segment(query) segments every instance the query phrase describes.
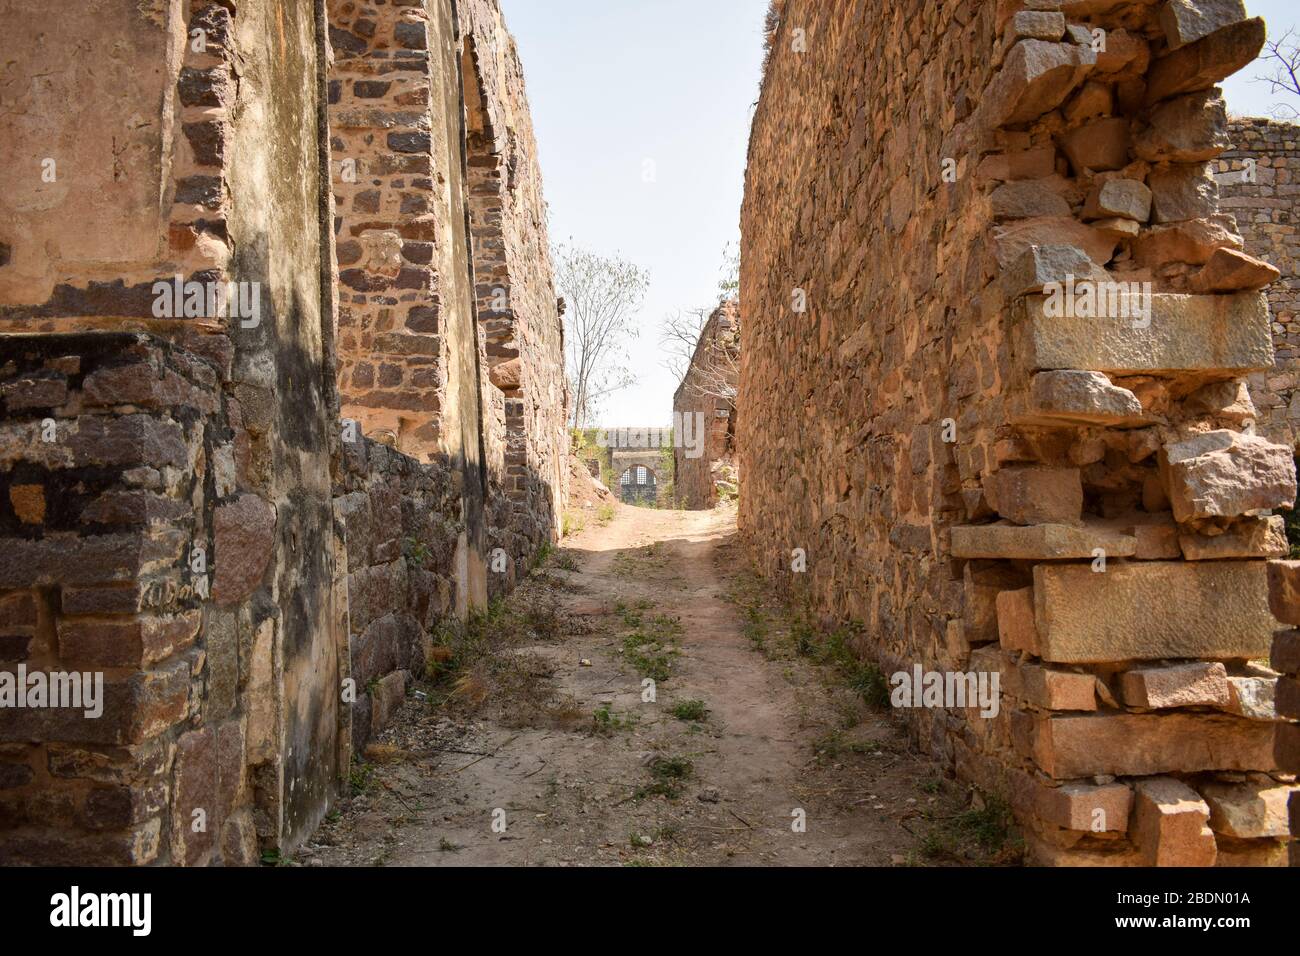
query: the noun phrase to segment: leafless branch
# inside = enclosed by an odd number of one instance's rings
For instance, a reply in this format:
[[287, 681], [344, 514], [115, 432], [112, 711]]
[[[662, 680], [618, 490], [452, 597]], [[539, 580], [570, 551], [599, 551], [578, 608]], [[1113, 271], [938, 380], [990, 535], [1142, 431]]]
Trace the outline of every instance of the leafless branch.
[[[1271, 73], [1256, 76], [1253, 81], [1269, 84], [1271, 94], [1285, 93], [1300, 99], [1300, 39], [1294, 27], [1289, 28], [1276, 39], [1266, 41], [1264, 53], [1259, 58], [1271, 67]], [[1288, 103], [1278, 103], [1270, 110], [1274, 116], [1291, 118], [1300, 115], [1300, 110]]]
[[552, 253], [557, 288], [567, 301], [564, 316], [567, 372], [573, 396], [571, 424], [578, 428], [588, 428], [598, 410], [600, 398], [635, 383], [626, 346], [627, 341], [640, 333], [634, 321], [649, 284], [648, 272], [617, 256], [605, 257], [569, 244], [556, 245]]
[[[734, 306], [725, 303], [712, 313], [703, 309], [679, 311], [667, 317], [662, 326], [661, 344], [668, 356], [664, 364], [681, 382], [687, 393], [698, 397], [720, 399], [734, 410], [739, 376], [739, 321]], [[718, 315], [718, 320], [711, 328], [709, 322], [712, 315]]]

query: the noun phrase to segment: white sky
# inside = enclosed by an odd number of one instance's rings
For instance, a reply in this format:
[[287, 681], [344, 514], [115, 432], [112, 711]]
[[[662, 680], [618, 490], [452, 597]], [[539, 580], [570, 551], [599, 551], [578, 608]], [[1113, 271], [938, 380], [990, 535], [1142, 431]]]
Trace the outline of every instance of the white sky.
[[[638, 383], [605, 399], [599, 418], [606, 427], [666, 425], [677, 380], [663, 367], [659, 324], [671, 310], [711, 306], [715, 301], [724, 244], [737, 241], [749, 126], [759, 89], [763, 21], [769, 0], [500, 0], [520, 50], [537, 138], [553, 242], [569, 239], [600, 254], [619, 254], [650, 271], [651, 284], [639, 321], [641, 336], [629, 344]], [[1265, 70], [1257, 63], [1224, 82], [1229, 111], [1241, 115], [1266, 115], [1279, 99], [1269, 95], [1267, 84], [1249, 82]], [[1245, 0], [1250, 14], [1265, 17], [1271, 38], [1300, 23], [1298, 0]], [[654, 161], [656, 181], [642, 181], [646, 160]]]

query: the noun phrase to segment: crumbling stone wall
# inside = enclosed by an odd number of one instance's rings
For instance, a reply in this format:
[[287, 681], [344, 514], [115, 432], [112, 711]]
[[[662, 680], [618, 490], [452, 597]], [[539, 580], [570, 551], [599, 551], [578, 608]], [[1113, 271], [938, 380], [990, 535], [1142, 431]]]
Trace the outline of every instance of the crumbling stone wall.
[[334, 506], [345, 541], [350, 674], [357, 702], [352, 711], [352, 741], [355, 752], [386, 725], [395, 709], [405, 697], [409, 680], [424, 673], [436, 625], [456, 613], [457, 574], [455, 545], [462, 527], [461, 499], [452, 468], [445, 462], [423, 464], [381, 443], [368, 440], [345, 444]]
[[[317, 824], [347, 777], [352, 751], [384, 723], [427, 657], [436, 624], [487, 600], [486, 420], [505, 423], [504, 406], [485, 407], [471, 266], [459, 26], [451, 0], [365, 5], [306, 0], [145, 4], [97, 0], [96, 15], [49, 26], [42, 7], [27, 0], [5, 0], [3, 105], [0, 242], [0, 863], [251, 863], [265, 850], [291, 851]], [[106, 689], [101, 716], [66, 707], [18, 706], [4, 695], [25, 671], [101, 675]], [[233, 308], [211, 291], [231, 284]], [[536, 541], [537, 523], [525, 523], [522, 539]]]
[[[781, 4], [752, 135], [742, 220], [741, 528], [764, 572], [824, 617], [856, 624], [859, 650], [893, 674], [998, 675], [996, 716], [943, 693], [905, 711], [917, 739], [965, 778], [1010, 800], [1037, 863], [1277, 864], [1286, 852], [1275, 819], [1237, 813], [1292, 788], [1273, 760], [1275, 673], [1258, 666], [1272, 639], [1264, 560], [1285, 551], [1277, 509], [1296, 496], [1291, 449], [1244, 432], [1252, 413], [1243, 378], [1273, 364], [1264, 287], [1274, 270], [1241, 252], [1242, 240], [1207, 186], [1210, 162], [1229, 147], [1224, 108], [1213, 84], [1253, 59], [1264, 39], [1264, 27], [1235, 3], [936, 2], [826, 4], [795, 0]], [[1098, 311], [1064, 298], [1067, 288], [1109, 290], [1122, 280], [1152, 293], [1140, 315], [1117, 298]]]
[[[449, 3], [387, 5], [331, 0], [331, 39], [336, 51], [330, 90], [339, 240], [341, 390], [344, 415], [357, 418], [365, 432], [425, 462], [443, 453], [480, 460], [486, 473], [466, 476], [483, 486], [482, 554], [502, 547], [511, 560], [487, 580], [495, 595], [509, 589], [535, 552], [558, 533], [558, 504], [565, 492], [562, 346], [549, 260], [540, 175], [518, 56], [495, 0], [458, 4], [454, 20]], [[482, 408], [482, 418], [458, 433], [448, 424], [470, 404]], [[477, 314], [478, 322], [459, 329], [460, 318]], [[470, 401], [471, 380], [480, 397]]]
[[468, 269], [463, 248], [451, 245], [453, 209], [439, 194], [453, 164], [458, 143], [433, 122], [440, 85], [449, 81], [439, 73], [431, 51], [430, 35], [437, 27], [422, 4], [376, 5], [338, 0], [329, 4], [331, 45], [335, 56], [330, 75], [330, 109], [340, 293], [339, 320], [340, 385], [344, 414], [358, 419], [368, 434], [376, 434], [403, 452], [422, 458], [444, 449], [441, 410], [456, 399], [448, 393], [449, 362], [455, 344], [447, 337], [447, 317], [458, 305], [443, 286]]
[[[241, 3], [238, 16], [219, 3], [153, 5], [101, 0], [96, 15], [50, 25], [43, 5], [13, 0], [5, 5], [4, 141], [14, 162], [3, 171], [5, 266], [0, 266], [5, 503], [0, 596], [14, 630], [3, 669], [103, 672], [107, 696], [102, 717], [56, 708], [0, 709], [5, 812], [0, 814], [0, 856], [7, 862], [250, 863], [261, 846], [290, 847], [317, 823], [346, 768], [342, 757], [347, 717], [337, 694], [347, 639], [336, 630], [329, 469], [333, 427], [331, 254], [319, 124], [323, 46], [310, 0]], [[164, 305], [175, 276], [196, 283], [242, 283], [244, 311], [215, 310], [203, 295]]]
[[734, 458], [736, 408], [734, 395], [738, 374], [739, 302], [733, 299], [723, 303], [710, 315], [702, 330], [691, 363], [674, 395], [674, 412], [676, 421], [688, 415], [693, 426], [702, 422], [704, 432], [697, 447], [691, 448], [678, 441], [674, 449], [674, 499], [678, 506], [688, 509], [707, 509], [716, 505], [723, 493], [734, 497], [738, 487]]
[[1234, 214], [1247, 252], [1268, 262], [1280, 271], [1280, 277], [1267, 288], [1275, 350], [1275, 366], [1266, 372], [1252, 374], [1248, 380], [1251, 396], [1259, 415], [1257, 431], [1276, 442], [1296, 446], [1300, 438], [1300, 402], [1295, 398], [1300, 381], [1300, 327], [1295, 319], [1300, 308], [1300, 228], [1295, 211], [1300, 207], [1300, 126], [1259, 117], [1231, 121], [1228, 134], [1234, 147], [1221, 154], [1215, 164], [1215, 179], [1219, 189], [1221, 207]]
[[567, 402], [563, 358], [563, 332], [552, 273], [541, 172], [519, 55], [496, 0], [471, 0], [458, 5], [462, 37], [462, 78], [466, 110], [470, 223], [473, 245], [476, 307], [483, 340], [486, 404], [500, 411], [495, 454], [488, 457], [493, 547], [502, 547], [510, 558], [506, 573], [492, 576], [491, 584], [509, 590], [540, 547], [559, 533], [563, 502], [567, 497], [568, 465]]
[[[1275, 632], [1272, 647], [1271, 664], [1280, 674], [1276, 690], [1276, 709], [1278, 716], [1288, 721], [1278, 727], [1275, 754], [1279, 770], [1293, 775], [1300, 774], [1300, 711], [1300, 624], [1300, 561], [1274, 561], [1269, 566], [1269, 590], [1270, 606], [1274, 616], [1289, 627]], [[1264, 807], [1251, 807], [1257, 814], [1262, 811], [1272, 817], [1275, 831], [1291, 833], [1290, 866], [1300, 866], [1300, 789], [1293, 789], [1285, 803], [1279, 798]], [[1288, 822], [1284, 827], [1282, 820], [1284, 814]]]

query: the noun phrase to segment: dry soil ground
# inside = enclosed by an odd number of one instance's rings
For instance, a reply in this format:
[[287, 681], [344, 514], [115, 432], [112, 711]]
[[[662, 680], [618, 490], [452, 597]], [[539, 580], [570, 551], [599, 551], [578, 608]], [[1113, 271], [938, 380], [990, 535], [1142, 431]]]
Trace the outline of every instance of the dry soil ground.
[[[755, 582], [744, 573], [734, 542], [734, 511], [680, 512], [617, 506], [611, 519], [574, 534], [511, 602], [552, 601], [548, 626], [503, 651], [527, 678], [489, 687], [461, 680], [449, 698], [436, 682], [422, 684], [354, 770], [353, 794], [290, 863], [310, 865], [904, 865], [1007, 859], [1000, 816], [910, 748], [900, 725], [848, 686], [837, 669], [794, 652], [775, 619], [752, 609]], [[646, 700], [645, 674], [658, 674], [653, 701]]]

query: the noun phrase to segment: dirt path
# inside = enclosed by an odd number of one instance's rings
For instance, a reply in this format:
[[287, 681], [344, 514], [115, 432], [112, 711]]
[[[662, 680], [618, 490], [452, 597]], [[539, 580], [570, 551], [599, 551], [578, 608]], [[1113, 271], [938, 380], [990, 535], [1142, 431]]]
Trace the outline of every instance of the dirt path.
[[[293, 861], [310, 865], [382, 864], [389, 865], [883, 865], [925, 862], [943, 848], [934, 828], [964, 810], [968, 796], [910, 749], [889, 715], [868, 708], [826, 668], [774, 650], [776, 638], [744, 627], [742, 611], [728, 597], [735, 586], [734, 512], [660, 511], [620, 506], [613, 521], [569, 537], [558, 564], [576, 563], [578, 571], [547, 571], [563, 581], [559, 607], [571, 625], [560, 640], [517, 649], [546, 668], [553, 691], [570, 702], [571, 720], [512, 727], [499, 720], [451, 716], [414, 696], [368, 755], [386, 760], [358, 770], [357, 793]], [[655, 701], [645, 701], [644, 675], [659, 669]]]

